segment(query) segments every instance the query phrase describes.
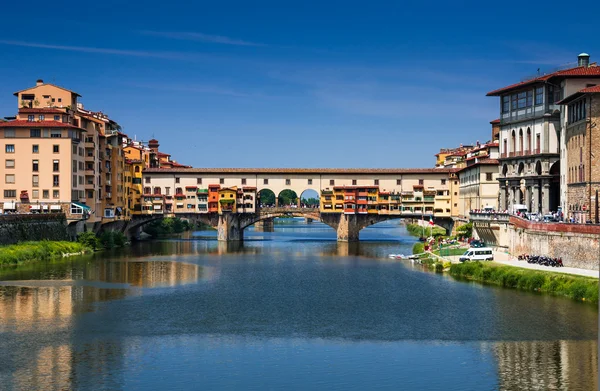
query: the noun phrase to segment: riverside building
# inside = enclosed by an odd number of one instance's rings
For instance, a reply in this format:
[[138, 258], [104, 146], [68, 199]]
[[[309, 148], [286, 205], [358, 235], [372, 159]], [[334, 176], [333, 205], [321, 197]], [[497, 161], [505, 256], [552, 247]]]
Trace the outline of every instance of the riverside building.
[[567, 218], [573, 218], [575, 222], [583, 223], [590, 222], [599, 223], [600, 218], [599, 213], [598, 193], [600, 189], [600, 157], [598, 153], [600, 149], [600, 85], [584, 88], [562, 100], [560, 104], [564, 106], [563, 112], [565, 127], [565, 142], [566, 162], [567, 204], [564, 212]]
[[577, 66], [562, 69], [546, 74], [540, 74], [511, 85], [490, 92], [486, 95], [500, 97], [500, 132], [499, 139], [500, 155], [499, 159], [500, 167], [499, 183], [500, 189], [500, 209], [510, 209], [513, 204], [525, 204], [530, 211], [545, 213], [556, 211], [560, 208], [564, 210], [567, 203], [566, 184], [566, 170], [567, 152], [565, 148], [565, 134], [562, 120], [564, 116], [563, 107], [558, 103], [561, 99], [585, 88], [594, 85], [600, 81], [600, 67], [595, 63], [589, 63], [589, 55], [584, 53], [578, 56]]

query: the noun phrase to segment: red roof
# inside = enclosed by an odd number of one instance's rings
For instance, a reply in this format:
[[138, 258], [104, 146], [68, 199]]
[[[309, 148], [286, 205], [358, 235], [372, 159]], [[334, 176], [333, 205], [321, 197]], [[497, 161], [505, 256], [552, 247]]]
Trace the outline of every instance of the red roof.
[[166, 153], [165, 153], [158, 151], [157, 154], [159, 156], [171, 156], [170, 154]]
[[568, 104], [573, 101], [588, 93], [600, 93], [600, 85], [598, 85], [594, 86], [588, 87], [578, 91], [578, 92], [572, 94], [558, 102], [556, 103], [559, 104]]
[[39, 128], [71, 128], [82, 129], [70, 124], [57, 121], [36, 121], [38, 122], [23, 120], [12, 120], [14, 121], [0, 122], [0, 127], [16, 127]]
[[533, 78], [532, 79], [513, 84], [487, 93], [486, 96], [497, 96], [503, 93], [526, 86], [547, 81], [552, 78], [559, 77], [576, 77], [595, 76], [600, 77], [600, 67], [594, 64], [586, 67], [577, 67], [558, 71], [545, 75]]
[[65, 114], [65, 110], [63, 109], [51, 108], [48, 107], [44, 108], [20, 108], [18, 112], [21, 113], [40, 113], [44, 114], [48, 113], [53, 114]]
[[490, 121], [490, 124], [500, 124], [500, 119], [496, 119], [492, 121]]
[[585, 88], [579, 91], [579, 92], [584, 93], [600, 93], [600, 85], [595, 85], [597, 86], [593, 86]]

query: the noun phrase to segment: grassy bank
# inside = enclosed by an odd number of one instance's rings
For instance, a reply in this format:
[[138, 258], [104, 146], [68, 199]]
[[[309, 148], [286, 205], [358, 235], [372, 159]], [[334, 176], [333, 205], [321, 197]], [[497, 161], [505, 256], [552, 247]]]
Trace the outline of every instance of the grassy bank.
[[584, 301], [594, 304], [598, 304], [598, 280], [586, 277], [574, 276], [542, 271], [534, 271], [515, 267], [477, 262], [470, 262], [461, 264], [452, 264], [448, 272], [454, 277], [467, 279], [480, 282], [498, 285], [503, 287], [538, 292], [567, 297], [579, 301]]
[[60, 257], [64, 254], [80, 253], [88, 249], [82, 244], [77, 242], [59, 241], [40, 241], [38, 242], [24, 242], [17, 244], [4, 246], [0, 246], [0, 265], [9, 265], [32, 261], [49, 260], [56, 257]]
[[423, 227], [417, 224], [406, 224], [406, 228], [409, 233], [413, 236], [422, 237], [423, 233], [427, 236], [442, 236], [446, 235], [445, 229], [440, 227], [434, 227], [433, 230], [428, 226], [423, 229]]

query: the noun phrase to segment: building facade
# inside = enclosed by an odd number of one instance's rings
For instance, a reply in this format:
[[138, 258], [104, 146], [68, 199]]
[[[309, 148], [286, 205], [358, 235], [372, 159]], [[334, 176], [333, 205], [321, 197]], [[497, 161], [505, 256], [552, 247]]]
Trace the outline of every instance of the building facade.
[[499, 191], [498, 176], [499, 172], [498, 163], [498, 144], [494, 143], [490, 143], [468, 153], [465, 160], [466, 166], [458, 171], [458, 175], [460, 184], [459, 199], [459, 216], [465, 218], [469, 218], [470, 211], [487, 209], [494, 210], [498, 210], [498, 197]]
[[590, 222], [599, 223], [599, 217], [598, 193], [600, 189], [600, 157], [598, 153], [600, 146], [600, 86], [590, 86], [582, 89], [559, 102], [566, 107], [563, 111], [565, 119], [565, 141], [567, 197], [567, 204], [564, 212], [567, 217], [572, 218], [577, 222], [582, 223]]
[[[276, 195], [275, 200], [277, 206], [278, 195], [285, 190], [292, 190], [298, 197], [298, 207], [303, 193], [307, 190], [312, 190], [321, 196], [320, 211], [326, 213], [426, 214], [442, 217], [451, 217], [454, 210], [458, 210], [458, 192], [455, 183], [459, 182], [453, 170], [439, 169], [372, 169], [191, 169], [156, 169], [150, 168], [143, 171], [144, 195], [152, 191], [148, 196], [166, 195], [164, 210], [168, 212], [169, 194], [175, 194], [176, 198], [174, 211], [201, 213], [208, 212], [223, 212], [222, 199], [236, 199], [234, 210], [243, 213], [253, 213], [260, 204], [260, 192], [264, 190], [272, 191]], [[192, 198], [191, 208], [186, 202]], [[237, 196], [233, 196], [235, 190]]]
[[548, 213], [565, 207], [566, 193], [561, 185], [564, 181], [564, 161], [561, 165], [561, 145], [564, 145], [561, 107], [558, 103], [563, 96], [567, 96], [597, 82], [600, 77], [600, 68], [595, 64], [589, 64], [589, 55], [583, 54], [579, 56], [577, 66], [542, 75], [538, 75], [530, 79], [489, 92], [486, 96], [496, 96], [500, 98], [500, 173], [499, 177], [500, 187], [500, 209], [510, 209], [515, 204], [525, 204], [530, 211], [535, 212]]

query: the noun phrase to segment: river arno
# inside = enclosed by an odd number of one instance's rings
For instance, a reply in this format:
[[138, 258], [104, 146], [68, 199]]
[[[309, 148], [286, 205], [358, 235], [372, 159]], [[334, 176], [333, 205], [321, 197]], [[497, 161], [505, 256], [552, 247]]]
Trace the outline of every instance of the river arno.
[[410, 253], [413, 241], [399, 225], [379, 224], [362, 232], [359, 246], [335, 243], [335, 232], [320, 224], [306, 225], [298, 221], [285, 221], [272, 233], [247, 232], [242, 248], [220, 244], [214, 238], [214, 232], [197, 232], [187, 238], [137, 244], [116, 254], [103, 253], [42, 265], [30, 265], [0, 272], [0, 386], [2, 390], [238, 390], [288, 389], [359, 390], [373, 389], [440, 390], [597, 390], [597, 357], [598, 312], [595, 307], [570, 300], [478, 285], [423, 271], [409, 263], [388, 260], [387, 253]]

